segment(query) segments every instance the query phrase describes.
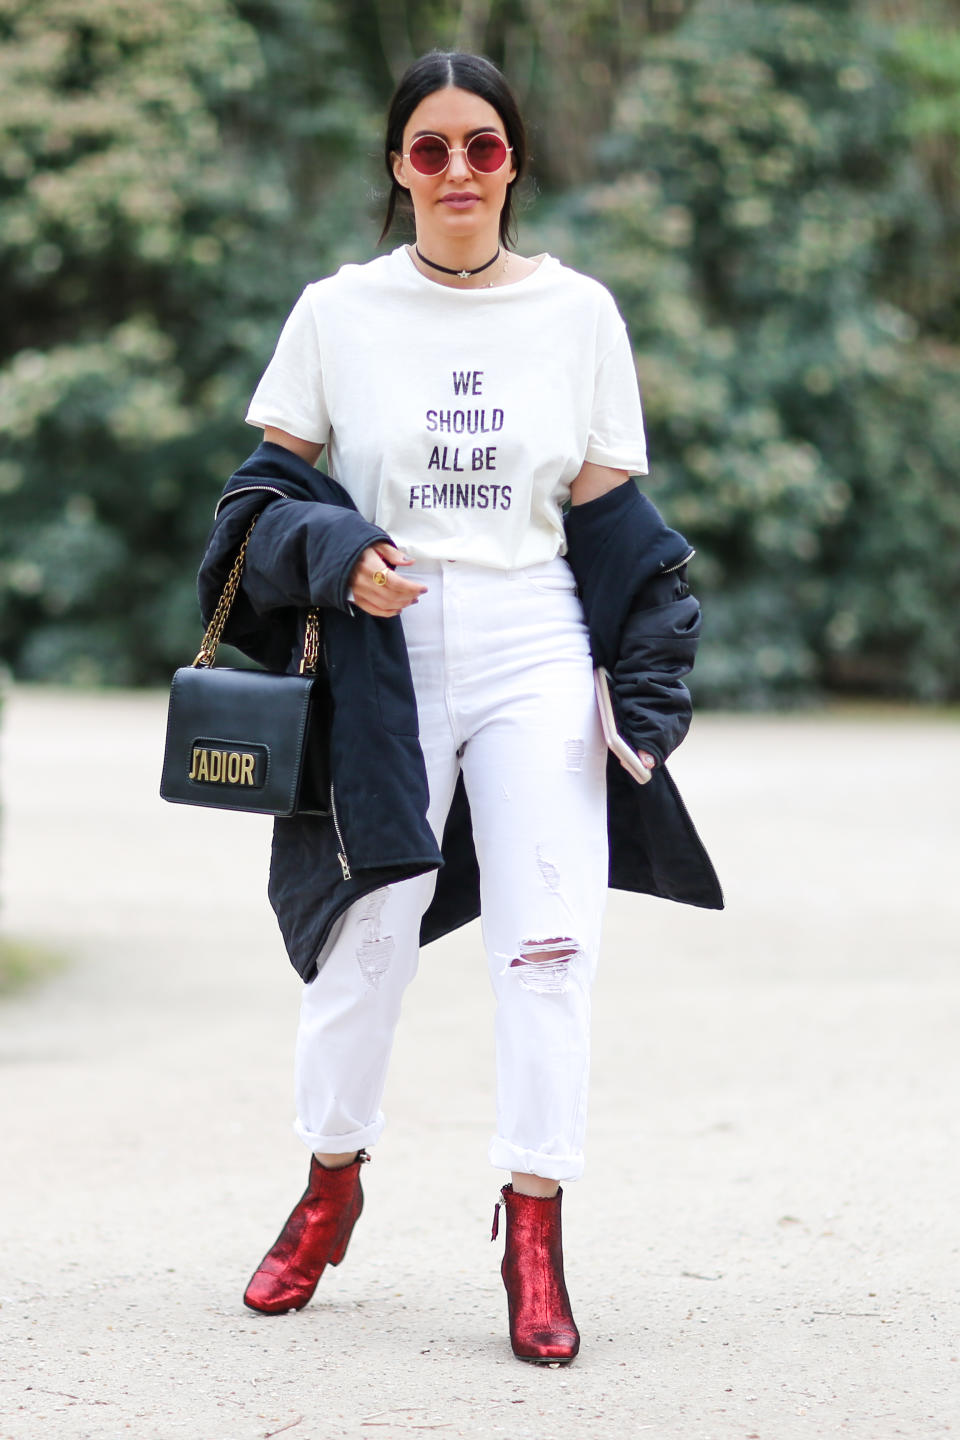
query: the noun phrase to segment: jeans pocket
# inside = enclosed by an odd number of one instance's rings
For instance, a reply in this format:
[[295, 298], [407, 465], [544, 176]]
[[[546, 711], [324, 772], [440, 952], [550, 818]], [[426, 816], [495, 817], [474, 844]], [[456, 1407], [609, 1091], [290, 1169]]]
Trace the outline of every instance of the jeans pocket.
[[548, 595], [576, 595], [576, 582], [572, 571], [566, 561], [559, 557], [555, 559], [538, 565], [515, 570], [512, 574], [538, 593]]

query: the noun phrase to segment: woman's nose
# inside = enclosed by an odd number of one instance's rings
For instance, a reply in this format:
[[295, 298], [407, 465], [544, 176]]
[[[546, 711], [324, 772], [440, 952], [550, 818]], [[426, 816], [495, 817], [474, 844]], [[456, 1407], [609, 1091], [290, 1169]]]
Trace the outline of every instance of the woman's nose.
[[456, 148], [451, 153], [448, 169], [448, 178], [460, 180], [471, 177], [472, 173], [466, 159], [464, 149]]

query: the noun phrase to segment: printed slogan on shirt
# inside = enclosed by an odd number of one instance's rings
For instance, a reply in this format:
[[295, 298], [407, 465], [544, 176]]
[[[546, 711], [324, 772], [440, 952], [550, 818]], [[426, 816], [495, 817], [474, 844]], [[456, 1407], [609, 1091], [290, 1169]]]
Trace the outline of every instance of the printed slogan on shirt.
[[[513, 487], [498, 481], [480, 480], [476, 476], [497, 471], [497, 445], [486, 438], [499, 434], [504, 424], [504, 410], [483, 404], [483, 371], [453, 371], [452, 376], [453, 405], [428, 409], [425, 415], [425, 427], [428, 435], [437, 437], [430, 449], [426, 469], [438, 478], [409, 486], [409, 509], [510, 509]], [[482, 402], [470, 406], [470, 401]]]

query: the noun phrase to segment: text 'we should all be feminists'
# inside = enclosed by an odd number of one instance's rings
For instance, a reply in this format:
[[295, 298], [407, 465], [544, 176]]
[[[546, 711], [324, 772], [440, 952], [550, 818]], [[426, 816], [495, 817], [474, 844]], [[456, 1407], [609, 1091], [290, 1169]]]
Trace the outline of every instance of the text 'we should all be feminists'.
[[[470, 437], [482, 437], [500, 432], [504, 423], [504, 410], [481, 406], [473, 408], [429, 408], [424, 419], [428, 433], [451, 437], [450, 442], [433, 444], [426, 469], [451, 475], [485, 473], [497, 470], [497, 445], [488, 443], [470, 444]], [[443, 508], [510, 509], [512, 497], [511, 485], [464, 479], [437, 484], [433, 482], [410, 485], [409, 508], [436, 509]], [[484, 371], [455, 371], [452, 375], [454, 397], [482, 398]]]

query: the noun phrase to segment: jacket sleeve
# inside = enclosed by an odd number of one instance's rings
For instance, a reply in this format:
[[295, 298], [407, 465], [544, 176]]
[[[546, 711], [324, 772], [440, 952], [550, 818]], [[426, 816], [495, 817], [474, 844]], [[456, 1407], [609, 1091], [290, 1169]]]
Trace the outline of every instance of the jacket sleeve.
[[[223, 632], [224, 640], [270, 670], [286, 670], [301, 647], [304, 610], [314, 605], [348, 609], [346, 596], [355, 559], [369, 544], [386, 537], [383, 531], [365, 521], [349, 504], [327, 503], [319, 499], [299, 499], [278, 494], [277, 484], [292, 484], [303, 491], [293, 458], [276, 447], [262, 446], [246, 465], [230, 481], [219, 509], [198, 576], [198, 591], [203, 624], [209, 623], [252, 519], [258, 516], [248, 545], [241, 583]], [[263, 454], [275, 456], [271, 470], [263, 464]], [[337, 488], [324, 476], [327, 487]]]
[[622, 631], [618, 657], [611, 672], [613, 700], [620, 731], [634, 748], [649, 751], [661, 765], [686, 736], [692, 717], [691, 697], [683, 679], [692, 669], [701, 628], [700, 604], [688, 589], [685, 566], [672, 573], [652, 578], [637, 592]]
[[685, 736], [691, 720], [691, 697], [682, 680], [692, 667], [700, 629], [700, 606], [686, 584], [686, 563], [694, 552], [684, 536], [668, 527], [651, 501], [627, 482], [582, 505], [572, 506], [566, 518], [567, 558], [576, 577], [589, 631], [594, 664], [610, 671], [613, 702], [620, 731], [635, 748], [648, 750], [660, 765]]
[[292, 607], [298, 609], [320, 606], [348, 611], [349, 580], [357, 560], [367, 547], [391, 539], [383, 529], [367, 521], [354, 510], [315, 501], [278, 498], [267, 504], [256, 524], [248, 546], [241, 587], [255, 612], [260, 615]]

